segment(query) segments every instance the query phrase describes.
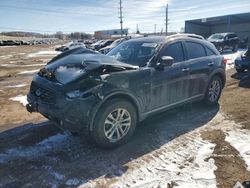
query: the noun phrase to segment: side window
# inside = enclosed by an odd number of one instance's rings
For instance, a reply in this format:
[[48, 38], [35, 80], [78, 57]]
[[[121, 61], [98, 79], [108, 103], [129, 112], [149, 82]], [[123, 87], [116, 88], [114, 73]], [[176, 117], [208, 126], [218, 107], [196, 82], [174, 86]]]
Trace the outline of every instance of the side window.
[[184, 54], [182, 44], [181, 42], [177, 42], [177, 43], [172, 44], [168, 46], [164, 49], [163, 50], [161, 54], [161, 56], [170, 56], [174, 58], [174, 62], [176, 62], [174, 63], [184, 61]]
[[186, 42], [187, 52], [188, 50], [188, 55], [189, 59], [193, 59], [202, 57], [206, 56], [205, 48], [201, 44], [193, 42]]
[[233, 38], [231, 34], [230, 34], [226, 37], [229, 39]]
[[215, 55], [217, 54], [210, 49], [206, 47], [206, 52], [208, 57], [209, 56]]
[[235, 34], [231, 34], [230, 37], [231, 38], [235, 38], [237, 36]]

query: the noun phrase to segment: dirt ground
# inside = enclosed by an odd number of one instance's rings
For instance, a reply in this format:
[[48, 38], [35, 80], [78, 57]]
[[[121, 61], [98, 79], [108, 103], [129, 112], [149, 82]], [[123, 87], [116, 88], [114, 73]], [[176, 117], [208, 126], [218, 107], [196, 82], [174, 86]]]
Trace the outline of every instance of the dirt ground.
[[[245, 132], [250, 130], [250, 121], [249, 117], [250, 111], [250, 73], [237, 73], [232, 69], [227, 70], [227, 81], [218, 106], [209, 108], [200, 103], [187, 105], [174, 110], [151, 117], [139, 124], [133, 137], [129, 143], [114, 150], [103, 151], [90, 144], [85, 140], [60, 131], [43, 117], [35, 113], [29, 114], [22, 104], [9, 99], [13, 97], [26, 95], [33, 75], [32, 71], [41, 68], [45, 63], [55, 55], [46, 51], [53, 51], [54, 46], [26, 46], [22, 47], [16, 47], [0, 48], [0, 153], [0, 187], [113, 187], [158, 187], [187, 187], [183, 185], [197, 185], [197, 187], [214, 187], [225, 188], [232, 187], [237, 181], [241, 182], [250, 180], [250, 174], [239, 151], [226, 140], [231, 131]], [[211, 178], [206, 178], [206, 174], [198, 179], [192, 174], [201, 170], [204, 165], [209, 165], [207, 171], [212, 170]], [[211, 155], [205, 158], [201, 164], [197, 162], [201, 151], [206, 147], [211, 150]], [[170, 166], [178, 166], [178, 170], [166, 169]], [[31, 71], [24, 73], [22, 71]], [[215, 176], [213, 179], [213, 171]]]

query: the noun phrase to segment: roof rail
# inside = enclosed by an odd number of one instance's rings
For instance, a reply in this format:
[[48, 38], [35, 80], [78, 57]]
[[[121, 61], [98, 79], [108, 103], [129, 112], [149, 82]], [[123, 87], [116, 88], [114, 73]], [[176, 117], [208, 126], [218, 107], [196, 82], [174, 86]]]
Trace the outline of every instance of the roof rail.
[[170, 38], [185, 37], [195, 38], [198, 39], [205, 40], [205, 38], [203, 36], [194, 34], [186, 33], [179, 33], [177, 34], [176, 34], [168, 36], [166, 37], [170, 39]]

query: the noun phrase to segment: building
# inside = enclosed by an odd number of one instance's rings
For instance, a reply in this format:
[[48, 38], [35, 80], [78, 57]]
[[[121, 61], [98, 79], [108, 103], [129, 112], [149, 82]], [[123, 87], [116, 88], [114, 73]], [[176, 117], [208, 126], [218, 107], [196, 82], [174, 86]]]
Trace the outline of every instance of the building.
[[201, 35], [206, 38], [212, 34], [217, 33], [229, 32], [233, 32], [237, 33], [241, 40], [248, 38], [249, 40], [250, 38], [250, 12], [246, 13], [229, 15], [214, 17], [197, 19], [193, 20], [189, 20], [185, 21], [185, 32], [188, 33], [192, 33], [196, 34]]
[[[107, 30], [95, 31], [94, 36], [96, 39], [104, 39], [115, 38], [119, 38], [121, 35], [121, 29], [114, 29], [110, 30]], [[123, 34], [124, 36], [128, 35], [128, 29], [123, 29]]]

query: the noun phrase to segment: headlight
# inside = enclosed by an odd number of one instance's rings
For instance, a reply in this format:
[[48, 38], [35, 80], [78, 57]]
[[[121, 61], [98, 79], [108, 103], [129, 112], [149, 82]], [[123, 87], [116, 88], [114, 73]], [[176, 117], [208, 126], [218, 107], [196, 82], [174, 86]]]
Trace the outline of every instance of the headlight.
[[76, 91], [73, 91], [66, 93], [66, 96], [72, 99], [75, 98], [79, 98], [85, 93], [79, 90], [74, 90]]
[[92, 95], [96, 95], [97, 92], [98, 94], [98, 89], [103, 85], [101, 84], [96, 86], [95, 86], [90, 89], [89, 89], [85, 91], [76, 90], [72, 91], [66, 93], [66, 96], [71, 99], [80, 98], [86, 98]]

